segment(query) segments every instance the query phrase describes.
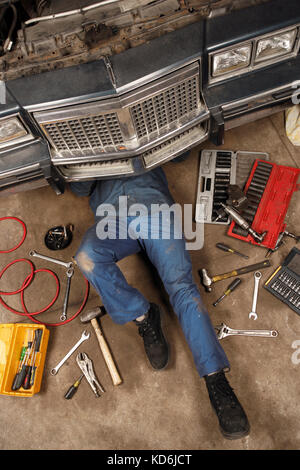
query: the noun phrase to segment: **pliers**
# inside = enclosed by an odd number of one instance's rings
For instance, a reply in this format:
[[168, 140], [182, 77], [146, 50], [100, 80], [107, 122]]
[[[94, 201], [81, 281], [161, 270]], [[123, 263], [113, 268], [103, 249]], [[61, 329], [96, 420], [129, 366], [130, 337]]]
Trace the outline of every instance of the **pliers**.
[[102, 393], [104, 393], [105, 392], [95, 375], [92, 362], [89, 358], [86, 353], [79, 353], [77, 356], [76, 360], [79, 367], [86, 378], [96, 396], [96, 397], [100, 397], [98, 390], [99, 388]]

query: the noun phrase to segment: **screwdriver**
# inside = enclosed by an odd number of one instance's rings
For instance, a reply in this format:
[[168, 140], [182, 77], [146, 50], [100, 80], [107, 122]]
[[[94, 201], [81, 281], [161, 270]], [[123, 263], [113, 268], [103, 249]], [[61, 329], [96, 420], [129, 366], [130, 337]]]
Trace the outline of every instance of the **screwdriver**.
[[29, 341], [27, 347], [21, 366], [21, 370], [16, 374], [12, 387], [12, 390], [18, 390], [22, 385], [26, 376], [26, 374], [28, 371], [28, 367], [27, 362], [29, 359], [31, 351], [32, 344], [33, 343]]
[[246, 255], [237, 251], [230, 247], [222, 243], [218, 243], [217, 242], [216, 247], [222, 250], [223, 251], [232, 253], [242, 257], [245, 259], [249, 259], [249, 256]]
[[40, 344], [43, 332], [43, 330], [42, 329], [38, 329], [36, 330], [35, 331], [35, 343], [34, 356], [32, 364], [30, 380], [30, 387], [32, 387], [34, 383], [36, 368], [37, 368], [35, 364], [37, 353], [38, 351], [39, 353]]
[[236, 289], [241, 282], [241, 280], [240, 278], [236, 278], [227, 288], [223, 295], [213, 303], [213, 306], [215, 306], [228, 295]]
[[[25, 390], [29, 389], [31, 387], [30, 382], [31, 375], [34, 358], [34, 349], [36, 342], [36, 335], [35, 335], [32, 343], [30, 352], [28, 360], [26, 367], [26, 372], [22, 386]], [[31, 361], [30, 358], [30, 354], [31, 356]]]
[[79, 379], [77, 379], [74, 383], [68, 390], [64, 396], [65, 399], [71, 399], [73, 397], [77, 390], [80, 384], [82, 379], [84, 376], [84, 374], [82, 374]]
[[14, 378], [14, 380], [12, 386], [12, 391], [17, 390], [17, 388], [16, 388], [18, 385], [20, 373], [22, 369], [22, 367], [25, 361], [25, 356], [27, 348], [27, 346], [23, 346], [21, 352], [19, 361], [18, 370]]

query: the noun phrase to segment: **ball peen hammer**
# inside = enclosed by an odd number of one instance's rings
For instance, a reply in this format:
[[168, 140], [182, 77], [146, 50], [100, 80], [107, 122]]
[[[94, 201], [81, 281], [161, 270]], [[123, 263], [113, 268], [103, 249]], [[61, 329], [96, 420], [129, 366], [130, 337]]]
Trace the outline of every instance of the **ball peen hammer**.
[[270, 260], [266, 260], [255, 264], [246, 266], [227, 273], [219, 274], [221, 275], [210, 276], [207, 270], [203, 268], [197, 271], [200, 277], [201, 283], [207, 292], [212, 292], [212, 284], [219, 281], [233, 277], [251, 272], [271, 266]]
[[107, 343], [103, 335], [100, 324], [99, 319], [106, 314], [106, 310], [102, 306], [98, 306], [92, 310], [87, 311], [81, 314], [80, 319], [82, 323], [86, 323], [91, 322], [92, 325], [96, 334], [97, 339], [102, 353], [109, 372], [114, 386], [116, 386], [122, 383], [122, 380], [120, 376], [112, 356]]

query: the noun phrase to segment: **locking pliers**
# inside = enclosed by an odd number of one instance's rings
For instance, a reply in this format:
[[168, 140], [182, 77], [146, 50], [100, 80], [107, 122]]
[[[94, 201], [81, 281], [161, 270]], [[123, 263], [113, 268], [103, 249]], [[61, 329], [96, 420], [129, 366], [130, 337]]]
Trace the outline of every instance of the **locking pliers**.
[[102, 393], [104, 393], [105, 392], [95, 375], [92, 362], [89, 358], [86, 353], [79, 353], [77, 356], [76, 360], [79, 367], [86, 378], [88, 382], [96, 396], [96, 397], [100, 397], [98, 390], [99, 388]]

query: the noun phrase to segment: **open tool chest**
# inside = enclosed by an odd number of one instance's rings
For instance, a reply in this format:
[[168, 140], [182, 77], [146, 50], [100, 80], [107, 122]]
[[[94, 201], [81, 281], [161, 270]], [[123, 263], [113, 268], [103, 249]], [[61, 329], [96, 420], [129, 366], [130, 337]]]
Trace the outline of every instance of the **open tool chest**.
[[230, 221], [226, 213], [223, 218], [218, 218], [218, 211], [221, 207], [221, 203], [225, 204], [228, 197], [228, 186], [236, 184], [243, 189], [247, 181], [254, 163], [256, 159], [270, 160], [267, 153], [242, 151], [220, 150], [213, 150], [205, 149], [200, 152], [200, 159], [198, 183], [196, 206], [195, 221], [204, 223], [229, 225]]
[[299, 315], [300, 315], [300, 252], [297, 248], [293, 248], [283, 262], [281, 266], [280, 265], [265, 283], [264, 287], [271, 293], [287, 305]]
[[300, 174], [300, 169], [276, 164], [262, 159], [257, 159], [254, 163], [252, 170], [244, 189], [244, 192], [249, 202], [248, 206], [242, 211], [242, 215], [256, 232], [261, 233], [267, 232], [264, 238], [260, 243], [256, 242], [253, 238], [247, 231], [240, 227], [232, 220], [227, 235], [252, 244], [262, 246], [274, 250], [279, 236], [286, 228], [284, 221], [292, 195], [299, 187], [297, 181]]
[[[25, 397], [30, 397], [39, 392], [40, 390], [45, 360], [49, 336], [49, 330], [43, 325], [38, 325], [22, 323], [14, 323], [10, 324], [0, 324], [0, 394], [5, 395]], [[16, 379], [21, 377], [21, 373], [25, 377], [23, 372], [27, 372], [28, 384], [27, 386], [23, 380], [19, 381], [20, 387], [16, 385]]]

